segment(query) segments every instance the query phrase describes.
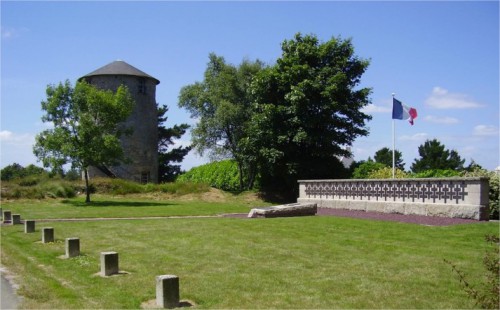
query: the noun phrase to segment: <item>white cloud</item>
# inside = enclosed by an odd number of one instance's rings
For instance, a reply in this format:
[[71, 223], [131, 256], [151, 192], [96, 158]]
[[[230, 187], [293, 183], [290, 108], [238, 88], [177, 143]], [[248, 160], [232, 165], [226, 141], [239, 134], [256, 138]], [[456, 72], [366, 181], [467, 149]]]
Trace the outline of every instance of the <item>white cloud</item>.
[[13, 134], [12, 132], [5, 130], [4, 131], [0, 131], [0, 141], [6, 141], [10, 140]]
[[445, 89], [440, 87], [434, 87], [430, 96], [426, 99], [425, 103], [429, 106], [436, 109], [460, 109], [479, 108], [485, 106], [475, 101], [466, 94], [456, 93], [452, 93]]
[[5, 27], [1, 27], [1, 38], [4, 39], [9, 39], [17, 37], [23, 33], [27, 32], [28, 30], [28, 29], [24, 27], [20, 28], [13, 28]]
[[474, 129], [473, 134], [477, 136], [495, 136], [499, 134], [498, 128], [494, 126], [490, 125], [478, 125], [474, 127]]
[[448, 116], [443, 117], [431, 115], [427, 115], [424, 119], [424, 120], [432, 123], [443, 124], [448, 125], [455, 124], [459, 123], [459, 120], [455, 118], [451, 117], [446, 117]]
[[34, 135], [26, 133], [24, 134], [17, 134], [7, 130], [3, 130], [1, 131], [0, 132], [0, 143], [1, 141], [3, 147], [3, 145], [33, 145], [34, 141]]
[[13, 163], [17, 163], [23, 166], [31, 164], [35, 164], [37, 160], [33, 153], [32, 148], [35, 141], [34, 135], [29, 133], [18, 134], [7, 130], [2, 130], [0, 133], [0, 140], [1, 150], [0, 163], [1, 167], [3, 167]]
[[399, 140], [404, 141], [414, 141], [418, 142], [426, 140], [428, 138], [428, 134], [426, 133], [417, 133], [413, 135], [403, 135], [399, 137]]
[[362, 108], [361, 111], [361, 112], [369, 114], [376, 113], [387, 113], [392, 111], [391, 108], [382, 106], [378, 106], [374, 104], [368, 104], [368, 105]]

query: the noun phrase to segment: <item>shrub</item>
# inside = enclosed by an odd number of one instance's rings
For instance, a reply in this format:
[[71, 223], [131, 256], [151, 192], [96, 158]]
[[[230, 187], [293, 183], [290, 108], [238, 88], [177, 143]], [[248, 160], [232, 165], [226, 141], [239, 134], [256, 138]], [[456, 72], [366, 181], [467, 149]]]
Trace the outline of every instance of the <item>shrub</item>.
[[26, 167], [21, 166], [20, 164], [15, 163], [10, 165], [9, 165], [0, 170], [1, 178], [2, 181], [8, 181], [20, 178], [31, 176], [35, 176], [48, 175], [48, 174], [43, 168], [35, 166], [31, 164]]
[[475, 167], [472, 171], [466, 171], [461, 174], [465, 177], [484, 177], [488, 178], [489, 182], [489, 207], [490, 219], [499, 219], [499, 208], [500, 186], [500, 176], [496, 173], [492, 171], [488, 171], [479, 167]]
[[18, 182], [18, 184], [21, 186], [27, 187], [28, 186], [34, 186], [41, 182], [41, 178], [38, 176], [27, 176], [29, 177], [21, 178]]
[[39, 189], [43, 197], [58, 198], [71, 198], [76, 196], [76, 188], [67, 182], [59, 181], [50, 181], [40, 185]]
[[[367, 176], [367, 179], [387, 179], [392, 178], [392, 168], [386, 167], [385, 167], [369, 172]], [[395, 172], [395, 178], [407, 178], [408, 174], [400, 169], [396, 169]]]
[[237, 191], [240, 189], [238, 168], [236, 162], [232, 160], [224, 160], [195, 167], [178, 177], [177, 181], [181, 182], [204, 183], [216, 188], [226, 191]]
[[21, 181], [17, 183], [13, 182], [7, 182], [7, 184], [2, 184], [2, 199], [18, 199], [22, 198], [33, 199], [56, 198], [70, 198], [76, 196], [77, 188], [79, 188], [70, 182], [59, 180], [43, 179], [36, 182], [32, 182], [28, 181], [24, 182]]
[[420, 172], [412, 174], [411, 177], [416, 178], [434, 178], [447, 177], [451, 177], [460, 176], [461, 172], [455, 170], [447, 169], [429, 169], [431, 170], [427, 170]]
[[383, 168], [386, 167], [384, 164], [375, 162], [370, 160], [367, 161], [362, 163], [358, 166], [358, 167], [354, 169], [353, 176], [354, 179], [365, 179], [373, 172]]

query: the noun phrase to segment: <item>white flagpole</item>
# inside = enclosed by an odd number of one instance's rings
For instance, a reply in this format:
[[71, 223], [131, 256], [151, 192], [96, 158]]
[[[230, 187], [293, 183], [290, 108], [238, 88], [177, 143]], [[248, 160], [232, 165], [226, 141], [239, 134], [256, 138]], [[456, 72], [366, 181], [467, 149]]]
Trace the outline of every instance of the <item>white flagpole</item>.
[[[395, 179], [395, 121], [396, 120], [392, 119], [392, 143], [393, 141], [392, 150], [392, 178]], [[395, 93], [392, 93], [393, 100], [394, 102]], [[394, 110], [394, 107], [393, 108]]]

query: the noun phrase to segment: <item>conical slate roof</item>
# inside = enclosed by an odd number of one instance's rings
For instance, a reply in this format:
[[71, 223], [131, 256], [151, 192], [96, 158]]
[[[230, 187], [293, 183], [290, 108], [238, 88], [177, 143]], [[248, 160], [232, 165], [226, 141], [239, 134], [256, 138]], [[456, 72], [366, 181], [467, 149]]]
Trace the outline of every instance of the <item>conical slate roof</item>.
[[80, 80], [87, 77], [107, 75], [126, 75], [135, 76], [153, 79], [158, 85], [160, 82], [159, 80], [149, 75], [144, 72], [121, 60], [117, 60], [110, 63], [84, 76], [79, 79]]

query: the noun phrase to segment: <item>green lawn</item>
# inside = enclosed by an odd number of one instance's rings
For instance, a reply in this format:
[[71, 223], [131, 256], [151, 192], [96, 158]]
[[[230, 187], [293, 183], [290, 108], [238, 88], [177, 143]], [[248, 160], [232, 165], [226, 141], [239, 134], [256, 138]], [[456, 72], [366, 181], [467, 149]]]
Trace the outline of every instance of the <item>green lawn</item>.
[[[38, 223], [34, 234], [25, 234], [22, 226], [2, 226], [2, 263], [17, 275], [21, 284], [20, 293], [25, 296], [22, 308], [114, 308], [139, 308], [141, 304], [155, 298], [155, 275], [174, 274], [180, 277], [181, 298], [195, 302], [197, 308], [408, 308], [472, 308], [474, 304], [463, 291], [456, 276], [443, 259], [451, 261], [468, 276], [473, 284], [480, 285], [484, 272], [482, 260], [488, 246], [484, 239], [485, 234], [498, 234], [498, 223], [482, 223], [442, 227], [434, 227], [379, 221], [317, 216], [313, 217], [262, 219], [215, 218], [200, 218]], [[22, 214], [23, 218], [50, 218], [46, 210], [59, 209], [51, 213], [63, 217], [91, 217], [110, 216], [114, 217], [137, 216], [215, 214], [248, 209], [246, 204], [185, 202], [135, 202], [123, 200], [124, 206], [117, 202], [108, 206], [103, 202], [93, 207], [83, 207], [76, 203], [58, 203], [56, 208], [43, 203], [36, 208], [30, 205], [8, 204], [10, 208]], [[120, 259], [120, 269], [130, 273], [103, 279], [95, 274], [100, 270], [99, 253], [104, 251], [118, 251]], [[64, 253], [64, 240], [68, 237], [80, 237], [82, 256], [70, 259], [59, 259]], [[40, 244], [41, 227], [54, 227], [56, 243]], [[184, 208], [192, 211], [182, 213]]]
[[2, 203], [3, 210], [10, 210], [14, 214], [21, 214], [22, 219], [42, 219], [71, 218], [103, 218], [152, 217], [175, 216], [198, 216], [215, 215], [227, 213], [248, 213], [253, 205], [243, 199], [235, 198], [226, 203], [195, 200], [156, 200], [141, 198], [129, 198], [98, 195], [93, 195], [91, 204], [86, 204], [83, 197], [71, 199], [24, 200], [17, 201], [10, 203]]

